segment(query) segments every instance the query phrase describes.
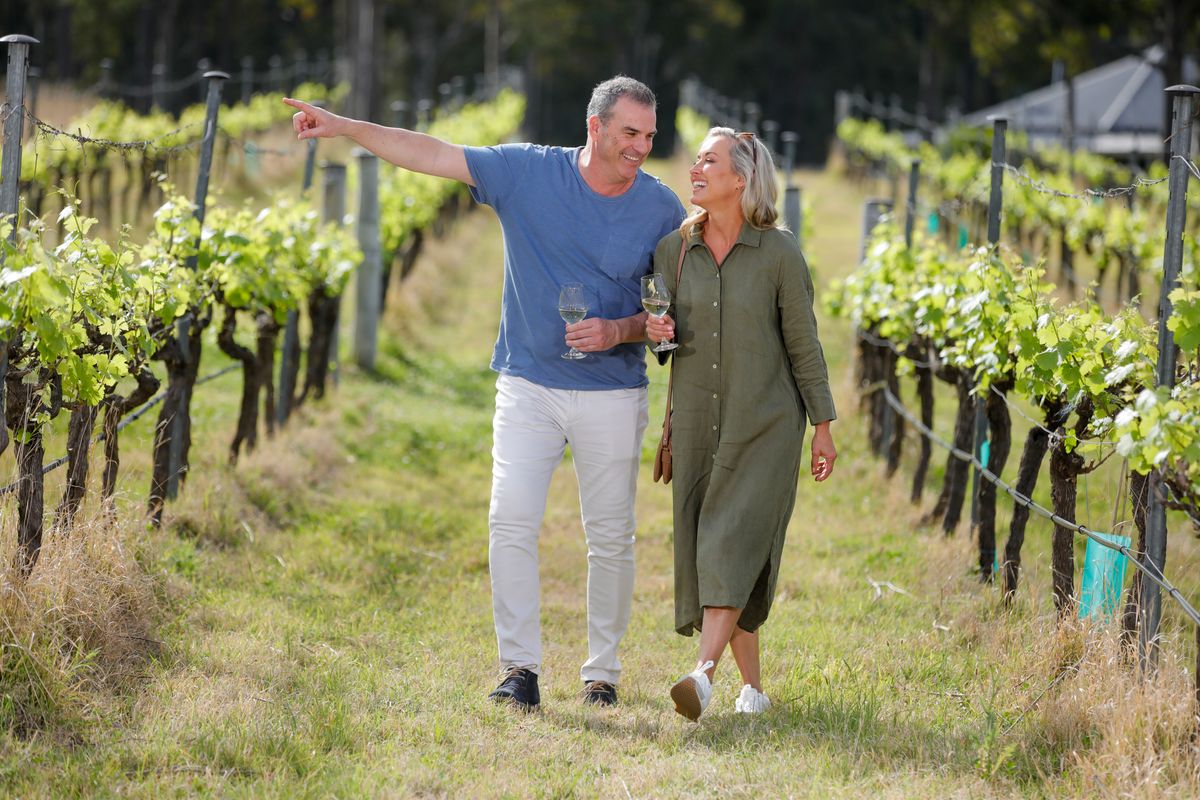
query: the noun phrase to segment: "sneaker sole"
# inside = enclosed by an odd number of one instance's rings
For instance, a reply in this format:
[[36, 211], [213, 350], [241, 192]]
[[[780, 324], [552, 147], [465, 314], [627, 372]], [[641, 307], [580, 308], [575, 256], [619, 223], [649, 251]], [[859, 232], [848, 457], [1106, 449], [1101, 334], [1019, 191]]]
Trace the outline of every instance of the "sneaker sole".
[[698, 720], [702, 712], [701, 704], [695, 681], [690, 677], [685, 677], [672, 686], [670, 695], [675, 704], [676, 712], [694, 722]]

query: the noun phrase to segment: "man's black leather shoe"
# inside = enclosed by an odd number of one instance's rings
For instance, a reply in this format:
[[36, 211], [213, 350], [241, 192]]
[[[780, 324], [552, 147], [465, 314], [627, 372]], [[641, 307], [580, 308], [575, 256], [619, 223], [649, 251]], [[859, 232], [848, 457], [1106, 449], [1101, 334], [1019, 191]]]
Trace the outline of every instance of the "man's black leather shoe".
[[612, 706], [617, 704], [617, 694], [615, 685], [605, 681], [597, 680], [584, 682], [583, 697], [585, 703], [601, 706]]
[[534, 711], [540, 706], [540, 694], [538, 686], [538, 675], [530, 670], [521, 668], [513, 668], [508, 671], [499, 686], [489, 695], [489, 699], [499, 703], [510, 703], [519, 709], [525, 711]]

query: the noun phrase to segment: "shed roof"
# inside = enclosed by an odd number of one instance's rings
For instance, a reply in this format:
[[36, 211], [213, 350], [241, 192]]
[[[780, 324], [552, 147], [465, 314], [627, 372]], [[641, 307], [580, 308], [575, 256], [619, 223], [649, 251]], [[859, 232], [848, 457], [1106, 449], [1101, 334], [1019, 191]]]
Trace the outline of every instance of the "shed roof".
[[[1166, 133], [1163, 129], [1166, 101], [1164, 77], [1160, 66], [1163, 59], [1163, 48], [1155, 46], [1075, 76], [1075, 135], [1079, 146], [1108, 154], [1160, 154]], [[960, 121], [973, 125], [984, 125], [992, 115], [1007, 115], [1011, 128], [1025, 131], [1033, 141], [1062, 138], [1066, 114], [1067, 82], [1060, 81], [1004, 102], [967, 114]], [[1195, 83], [1198, 73], [1196, 61], [1187, 57], [1184, 66], [1184, 83]]]

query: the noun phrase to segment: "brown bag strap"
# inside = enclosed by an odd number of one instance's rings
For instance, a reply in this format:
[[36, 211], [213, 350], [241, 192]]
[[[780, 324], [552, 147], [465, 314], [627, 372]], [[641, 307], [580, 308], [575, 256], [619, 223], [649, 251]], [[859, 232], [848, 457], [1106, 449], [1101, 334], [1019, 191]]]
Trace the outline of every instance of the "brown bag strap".
[[[663, 441], [670, 442], [671, 414], [674, 366], [674, 353], [671, 353], [671, 363], [663, 431]], [[687, 237], [681, 234], [681, 244], [677, 267], [675, 294], [678, 298], [679, 283], [681, 279], [682, 267], [687, 248]]]

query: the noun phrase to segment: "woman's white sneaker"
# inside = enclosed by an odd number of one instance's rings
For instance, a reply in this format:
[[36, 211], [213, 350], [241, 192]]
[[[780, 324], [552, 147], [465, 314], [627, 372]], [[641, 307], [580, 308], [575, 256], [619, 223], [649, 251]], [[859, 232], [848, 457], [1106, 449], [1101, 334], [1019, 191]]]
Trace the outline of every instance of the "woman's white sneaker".
[[712, 687], [706, 671], [714, 666], [713, 661], [708, 661], [695, 670], [682, 678], [673, 685], [670, 691], [671, 697], [675, 704], [675, 711], [693, 721], [697, 721], [707, 706], [712, 694]]
[[747, 683], [742, 689], [735, 703], [735, 709], [736, 713], [754, 714], [761, 713], [767, 710], [771, 704], [769, 698], [764, 693], [760, 692]]

